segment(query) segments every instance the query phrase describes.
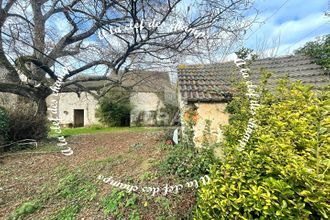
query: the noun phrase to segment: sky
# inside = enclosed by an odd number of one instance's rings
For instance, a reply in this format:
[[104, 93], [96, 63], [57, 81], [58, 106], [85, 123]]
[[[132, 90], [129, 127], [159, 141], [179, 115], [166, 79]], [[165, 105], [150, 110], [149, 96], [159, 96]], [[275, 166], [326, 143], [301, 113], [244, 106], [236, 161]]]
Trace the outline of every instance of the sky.
[[[271, 52], [273, 48], [278, 48], [276, 56], [281, 56], [291, 54], [296, 49], [302, 46], [307, 42], [315, 39], [315, 37], [327, 34], [330, 34], [330, 16], [325, 15], [326, 11], [330, 14], [330, 0], [256, 0], [254, 6], [259, 12], [258, 20], [260, 23], [253, 25], [252, 29], [247, 32], [244, 43], [244, 46], [257, 50], [263, 49], [265, 51]], [[250, 11], [251, 17], [256, 11]]]

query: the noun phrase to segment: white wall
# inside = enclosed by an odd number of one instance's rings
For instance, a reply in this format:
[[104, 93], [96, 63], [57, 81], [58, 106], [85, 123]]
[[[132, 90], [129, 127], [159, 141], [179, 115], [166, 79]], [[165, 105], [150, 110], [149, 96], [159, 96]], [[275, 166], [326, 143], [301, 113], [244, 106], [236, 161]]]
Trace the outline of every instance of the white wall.
[[[98, 102], [93, 96], [85, 92], [83, 92], [79, 98], [76, 93], [60, 93], [59, 105], [58, 107], [60, 122], [63, 125], [67, 125], [74, 122], [74, 109], [84, 109], [84, 125], [87, 126], [95, 124], [99, 124], [99, 122], [95, 115]], [[160, 117], [160, 109], [165, 107], [161, 99], [155, 93], [145, 92], [141, 92], [137, 93], [133, 93], [130, 98], [130, 101], [133, 107], [131, 114], [131, 124], [132, 126], [136, 125], [136, 121], [140, 113], [144, 111], [142, 126], [152, 126], [156, 125], [155, 116], [156, 114], [157, 118], [156, 119], [159, 124], [163, 120], [167, 122], [166, 119]], [[51, 100], [54, 99], [54, 95], [50, 95], [47, 99], [48, 109], [50, 106]]]
[[[83, 109], [84, 111], [84, 126], [89, 126], [95, 124], [99, 124], [99, 122], [95, 115], [98, 102], [93, 96], [88, 93], [84, 92], [82, 92], [79, 98], [76, 93], [60, 93], [59, 105], [58, 106], [59, 113], [59, 117], [61, 124], [66, 125], [70, 123], [74, 124], [74, 109]], [[54, 99], [54, 95], [50, 95], [47, 99], [48, 108], [49, 107], [51, 100]]]
[[[130, 102], [131, 102], [133, 108], [131, 112], [131, 124], [132, 126], [137, 125], [139, 125], [135, 123], [138, 121], [139, 113], [140, 115], [143, 111], [144, 112], [142, 125], [151, 126], [156, 124], [155, 118], [155, 114], [158, 115], [159, 113], [159, 109], [165, 107], [163, 103], [157, 95], [158, 94], [145, 92], [140, 92], [138, 93], [133, 93], [130, 98]], [[156, 118], [157, 121], [161, 120], [160, 118]]]

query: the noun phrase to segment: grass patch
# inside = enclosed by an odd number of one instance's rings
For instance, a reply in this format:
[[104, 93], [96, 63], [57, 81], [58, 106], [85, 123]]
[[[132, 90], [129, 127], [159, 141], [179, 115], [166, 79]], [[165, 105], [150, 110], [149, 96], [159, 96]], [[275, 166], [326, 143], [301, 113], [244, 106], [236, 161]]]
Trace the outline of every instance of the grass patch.
[[[141, 132], [162, 130], [164, 128], [159, 128], [151, 127], [147, 128], [143, 127], [110, 127], [106, 128], [98, 127], [81, 127], [79, 128], [63, 128], [62, 131], [61, 135], [66, 136], [70, 136], [84, 134], [106, 133], [121, 132]], [[54, 130], [51, 130], [50, 132], [50, 136], [57, 136], [59, 135], [55, 133]]]
[[110, 166], [115, 166], [120, 164], [124, 162], [125, 162], [125, 160], [123, 156], [121, 155], [117, 155], [119, 156], [110, 156], [106, 158], [97, 160], [90, 161], [89, 164], [104, 164], [109, 166], [112, 165]]
[[33, 149], [34, 151], [49, 152], [58, 152], [62, 149], [60, 148], [55, 144], [57, 143], [52, 143], [54, 144], [46, 144], [39, 147], [39, 145], [37, 148]]

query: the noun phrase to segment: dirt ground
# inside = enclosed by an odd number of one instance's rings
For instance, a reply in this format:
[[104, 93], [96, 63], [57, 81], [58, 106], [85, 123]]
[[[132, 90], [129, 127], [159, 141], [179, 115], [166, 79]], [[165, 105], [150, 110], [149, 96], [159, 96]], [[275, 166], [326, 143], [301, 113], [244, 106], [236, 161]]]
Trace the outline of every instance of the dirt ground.
[[[6, 219], [12, 211], [24, 202], [30, 200], [42, 192], [47, 184], [54, 185], [58, 180], [54, 171], [60, 167], [70, 169], [74, 169], [83, 166], [88, 166], [88, 162], [105, 160], [110, 157], [119, 157], [121, 154], [124, 162], [119, 164], [112, 170], [105, 170], [91, 171], [90, 175], [94, 175], [95, 179], [100, 174], [105, 176], [110, 175], [114, 176], [119, 179], [124, 179], [129, 176], [135, 179], [148, 169], [150, 160], [157, 161], [162, 157], [162, 153], [157, 146], [161, 143], [163, 136], [163, 132], [159, 131], [150, 131], [148, 132], [132, 132], [110, 133], [102, 133], [90, 135], [84, 135], [74, 136], [67, 139], [69, 146], [73, 149], [74, 154], [70, 156], [65, 156], [60, 153], [48, 153], [46, 154], [30, 153], [18, 155], [9, 155], [2, 158], [0, 162], [0, 219]], [[94, 211], [86, 210], [80, 216], [84, 216], [84, 219], [100, 219], [102, 215]], [[47, 217], [47, 212], [55, 208], [50, 206], [48, 211], [41, 211], [37, 217]], [[100, 194], [104, 194], [111, 187], [103, 184]], [[99, 173], [91, 173], [93, 172], [101, 172]]]

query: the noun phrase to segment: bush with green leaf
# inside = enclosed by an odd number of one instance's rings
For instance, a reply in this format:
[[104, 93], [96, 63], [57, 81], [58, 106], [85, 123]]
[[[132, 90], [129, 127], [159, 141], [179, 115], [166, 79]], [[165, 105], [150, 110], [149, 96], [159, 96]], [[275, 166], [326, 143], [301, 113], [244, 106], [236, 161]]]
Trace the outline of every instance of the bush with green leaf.
[[99, 107], [97, 108], [97, 112], [96, 116], [101, 120], [99, 121], [108, 126], [118, 126], [129, 125], [129, 123], [125, 120], [129, 120], [129, 115], [132, 108], [131, 104], [130, 103], [130, 94], [129, 92], [117, 89], [118, 90], [113, 90], [109, 92], [106, 96], [101, 99], [99, 103]]
[[248, 110], [248, 101], [242, 96], [237, 97], [230, 103], [228, 108], [232, 114], [230, 124], [225, 129], [226, 140], [224, 142], [225, 159], [211, 167], [210, 172], [211, 182], [199, 189], [198, 203], [195, 212], [195, 219], [326, 219], [330, 217], [330, 207], [329, 203], [330, 193], [330, 177], [329, 173], [330, 161], [330, 119], [329, 115], [330, 95], [328, 91], [318, 92], [297, 82], [292, 84], [282, 80], [274, 92], [264, 91], [261, 100], [261, 105], [255, 118], [258, 125], [243, 151], [238, 151], [239, 141], [242, 137], [249, 117]]
[[304, 46], [295, 51], [296, 54], [303, 54], [311, 57], [315, 59], [315, 63], [324, 67], [325, 69], [329, 71], [330, 69], [330, 34], [323, 36], [314, 41], [307, 42]]

